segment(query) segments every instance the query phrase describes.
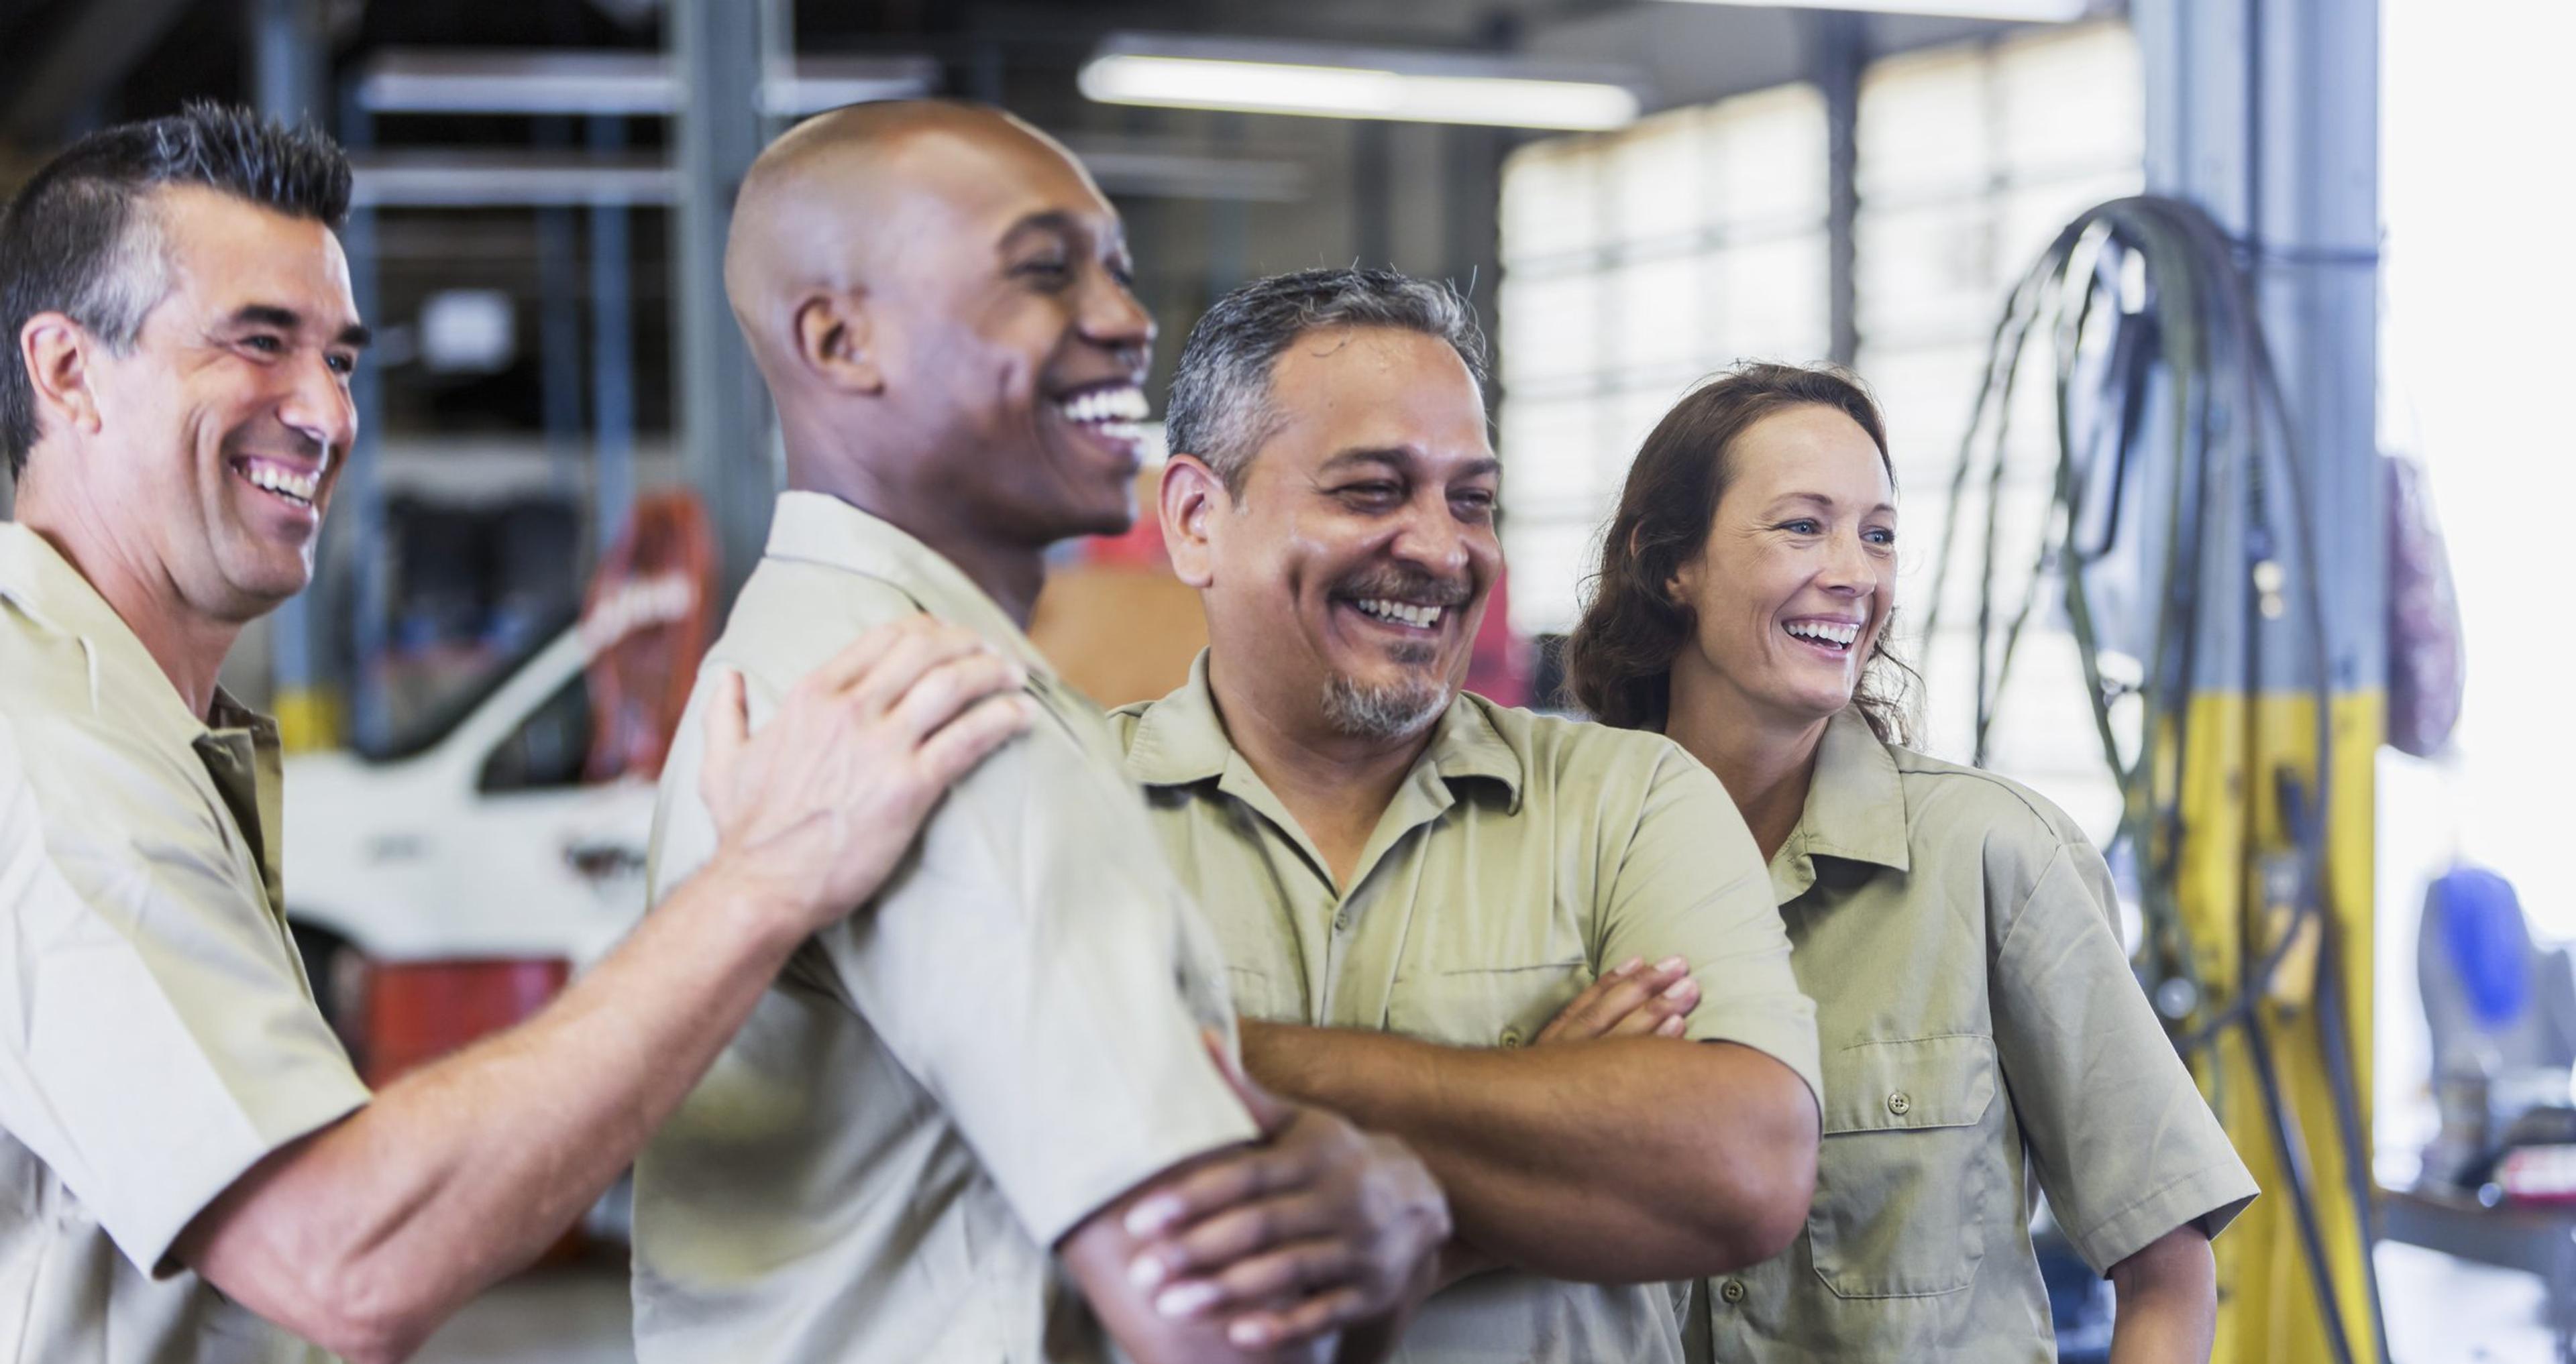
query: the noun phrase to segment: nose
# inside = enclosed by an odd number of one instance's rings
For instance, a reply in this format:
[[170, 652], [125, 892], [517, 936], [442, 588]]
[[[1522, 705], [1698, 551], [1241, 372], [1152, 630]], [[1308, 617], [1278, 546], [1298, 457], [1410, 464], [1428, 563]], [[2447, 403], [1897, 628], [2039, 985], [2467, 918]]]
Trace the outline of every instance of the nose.
[[291, 386], [278, 410], [279, 421], [314, 443], [327, 457], [345, 454], [353, 443], [357, 422], [354, 399], [343, 376], [331, 369], [328, 355], [308, 352], [292, 369]]
[[1158, 332], [1153, 318], [1125, 283], [1106, 270], [1097, 273], [1095, 286], [1086, 291], [1077, 324], [1084, 338], [1104, 348], [1141, 353], [1150, 350]]
[[1817, 584], [1839, 597], [1866, 597], [1878, 588], [1882, 566], [1855, 533], [1833, 535]]
[[1461, 524], [1445, 504], [1445, 495], [1437, 488], [1426, 490], [1426, 496], [1408, 503], [1390, 550], [1396, 558], [1425, 571], [1453, 579], [1467, 572], [1471, 558], [1470, 530]]

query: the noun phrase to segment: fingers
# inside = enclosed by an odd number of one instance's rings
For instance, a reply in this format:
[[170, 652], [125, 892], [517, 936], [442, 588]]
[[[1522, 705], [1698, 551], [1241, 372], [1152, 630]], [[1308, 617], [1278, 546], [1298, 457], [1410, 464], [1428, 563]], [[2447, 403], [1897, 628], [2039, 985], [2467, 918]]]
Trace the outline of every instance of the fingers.
[[[1192, 1276], [1231, 1273], [1236, 1267], [1285, 1243], [1324, 1235], [1335, 1229], [1329, 1211], [1313, 1199], [1295, 1195], [1234, 1205], [1189, 1227], [1185, 1233], [1145, 1249], [1130, 1264], [1131, 1281], [1146, 1289]], [[1229, 1294], [1232, 1301], [1250, 1301], [1267, 1294], [1250, 1292]]]
[[1234, 1307], [1292, 1300], [1354, 1280], [1362, 1267], [1358, 1255], [1338, 1238], [1319, 1238], [1295, 1242], [1254, 1256], [1233, 1261], [1215, 1275], [1175, 1283], [1155, 1296], [1155, 1308], [1164, 1316], [1178, 1318], [1202, 1316]]
[[1028, 730], [1036, 713], [1032, 703], [1014, 694], [988, 697], [958, 718], [938, 728], [920, 747], [920, 762], [924, 777], [943, 788], [955, 782], [1003, 744]]
[[918, 641], [943, 627], [944, 622], [923, 613], [871, 627], [841, 648], [807, 678], [817, 689], [832, 692], [847, 690], [910, 641]]
[[890, 645], [879, 661], [849, 685], [844, 693], [865, 717], [886, 713], [929, 674], [947, 664], [990, 650], [981, 638], [960, 626], [932, 620], [929, 624], [906, 633]]
[[977, 702], [994, 695], [1016, 691], [1027, 679], [1022, 665], [980, 648], [931, 666], [894, 699], [888, 715], [918, 742]]
[[1242, 1349], [1259, 1349], [1293, 1344], [1356, 1326], [1372, 1315], [1368, 1297], [1356, 1286], [1343, 1286], [1279, 1308], [1260, 1309], [1235, 1318], [1227, 1327], [1228, 1342]]
[[1305, 1181], [1304, 1163], [1266, 1148], [1256, 1148], [1215, 1160], [1152, 1192], [1130, 1208], [1123, 1223], [1130, 1235], [1143, 1239], [1160, 1237], [1236, 1205], [1302, 1186]]
[[1649, 1035], [1677, 1013], [1687, 1015], [1699, 1001], [1699, 987], [1690, 977], [1688, 962], [1673, 956], [1648, 967], [1635, 959], [1611, 970], [1575, 998], [1538, 1034], [1540, 1044], [1611, 1037]]
[[1662, 989], [1641, 1002], [1608, 1030], [1605, 1036], [1618, 1037], [1652, 1035], [1677, 1037], [1687, 1025], [1688, 1018], [1701, 1000], [1700, 988], [1683, 965], [1673, 980]]

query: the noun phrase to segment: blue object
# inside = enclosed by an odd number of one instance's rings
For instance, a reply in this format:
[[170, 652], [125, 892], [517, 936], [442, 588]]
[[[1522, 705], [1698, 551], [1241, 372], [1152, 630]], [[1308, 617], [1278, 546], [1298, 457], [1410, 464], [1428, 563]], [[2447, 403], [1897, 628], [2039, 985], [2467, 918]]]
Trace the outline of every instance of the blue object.
[[2438, 934], [2462, 983], [2472, 1017], [2482, 1030], [2497, 1031], [2517, 1020], [2530, 1005], [2529, 934], [2512, 884], [2491, 870], [2461, 866], [2434, 881], [2427, 898], [2427, 912], [2438, 915]]

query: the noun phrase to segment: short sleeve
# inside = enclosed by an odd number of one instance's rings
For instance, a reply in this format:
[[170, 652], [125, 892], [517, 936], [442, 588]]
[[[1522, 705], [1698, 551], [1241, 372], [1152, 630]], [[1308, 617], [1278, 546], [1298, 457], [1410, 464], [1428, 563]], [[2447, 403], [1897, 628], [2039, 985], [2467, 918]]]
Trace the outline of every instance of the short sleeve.
[[[815, 940], [852, 1005], [960, 1132], [1035, 1241], [1051, 1245], [1099, 1208], [1173, 1165], [1259, 1135], [1205, 1050], [1205, 1029], [1230, 1037], [1231, 1019], [1206, 931], [1161, 859], [1137, 793], [1089, 753], [1068, 725], [1098, 717], [1049, 714], [952, 788], [911, 853], [870, 907], [818, 934]], [[654, 876], [657, 897], [708, 859], [715, 841], [693, 777], [701, 756], [693, 704], [666, 778]], [[763, 721], [788, 680], [746, 667], [755, 725]]]
[[2196, 1222], [2213, 1237], [2258, 1194], [2257, 1187], [2158, 1022], [2111, 927], [2111, 881], [2098, 852], [2079, 838], [2056, 847], [1996, 940], [1992, 1004], [1998, 1050], [2026, 1143], [2057, 1220], [2088, 1264], [2101, 1274], [2177, 1227]]
[[141, 1271], [158, 1274], [173, 1242], [198, 1212], [267, 1153], [360, 1107], [369, 1095], [305, 988], [292, 948], [257, 887], [231, 861], [227, 832], [211, 807], [187, 801], [177, 775], [153, 771], [152, 759], [71, 723], [48, 724], [40, 747], [0, 716], [0, 902], [9, 912], [0, 939], [0, 1125], [37, 1154]]
[[1677, 954], [1690, 962], [1702, 996], [1684, 1034], [1694, 1041], [1724, 1041], [1752, 1047], [1790, 1067], [1816, 1096], [1822, 1093], [1814, 1004], [1799, 990], [1791, 963], [1791, 948], [1764, 864], [1736, 806], [1714, 775], [1675, 749], [1658, 766], [1611, 883], [1601, 961], [1657, 960]]

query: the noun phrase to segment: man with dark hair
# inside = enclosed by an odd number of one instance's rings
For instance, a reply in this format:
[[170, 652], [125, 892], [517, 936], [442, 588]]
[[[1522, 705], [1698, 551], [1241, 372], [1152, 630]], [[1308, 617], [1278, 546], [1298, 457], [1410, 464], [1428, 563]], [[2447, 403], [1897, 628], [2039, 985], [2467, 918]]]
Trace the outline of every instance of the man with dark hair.
[[[726, 291], [779, 412], [788, 473], [763, 557], [709, 660], [741, 668], [759, 698], [793, 685], [850, 631], [922, 612], [962, 623], [1025, 664], [1041, 715], [1028, 734], [956, 786], [865, 918], [817, 934], [636, 1169], [637, 1346], [647, 1364], [723, 1359], [750, 1364], [1072, 1364], [1119, 1356], [1141, 1363], [1310, 1358], [1337, 1338], [1339, 1359], [1373, 1358], [1426, 1279], [1449, 1219], [1436, 1186], [1402, 1145], [1235, 1084], [1225, 974], [1202, 918], [1170, 873], [1100, 714], [1055, 677], [1023, 634], [1051, 543], [1130, 524], [1152, 321], [1129, 290], [1130, 264], [1119, 215], [1062, 146], [1001, 111], [950, 101], [855, 106], [800, 123], [760, 155], [740, 190], [727, 251]], [[1221, 1236], [1220, 1262], [1246, 1292], [1235, 1312], [1202, 1315], [1136, 1273], [1137, 1258], [1180, 1235]], [[653, 843], [656, 890], [712, 849], [685, 737], [666, 768]], [[1169, 1212], [1183, 1198], [1208, 1215], [1203, 1225]]]
[[37, 173], [0, 217], [0, 303], [14, 350], [0, 367], [0, 437], [18, 486], [17, 523], [0, 524], [0, 1102], [0, 1358], [62, 1364], [246, 1363], [310, 1358], [308, 1341], [361, 1362], [404, 1358], [455, 1306], [541, 1250], [610, 1182], [708, 1064], [799, 941], [872, 895], [948, 784], [1025, 725], [1017, 667], [957, 629], [912, 622], [857, 642], [788, 697], [757, 739], [748, 735], [739, 679], [721, 684], [707, 712], [705, 786], [719, 851], [702, 872], [536, 1019], [369, 1095], [315, 1007], [282, 913], [276, 730], [217, 687], [218, 668], [242, 627], [307, 584], [320, 521], [355, 432], [348, 377], [366, 340], [333, 228], [349, 199], [349, 167], [328, 140], [220, 108], [199, 107], [86, 137]]
[[[1495, 526], [1500, 468], [1486, 437], [1482, 341], [1466, 305], [1449, 288], [1385, 271], [1331, 269], [1256, 280], [1221, 299], [1192, 330], [1174, 379], [1159, 511], [1174, 570], [1201, 593], [1211, 642], [1181, 689], [1112, 716], [1174, 862], [1215, 921], [1243, 1022], [1245, 1066], [1257, 1083], [1402, 1137], [1420, 1151], [1451, 1197], [1457, 1231], [1442, 1277], [1456, 1282], [1422, 1305], [1398, 1359], [1677, 1362], [1684, 1344], [1664, 1285], [1766, 1260], [1791, 1240], [1807, 1211], [1818, 1138], [1816, 1034], [1760, 859], [1733, 802], [1704, 767], [1662, 738], [1532, 715], [1459, 690], [1488, 595], [1504, 565]], [[1221, 1240], [1161, 1247], [1150, 1275], [1192, 1292], [1201, 1312], [1231, 1311], [1236, 1291], [1209, 1266]]]

